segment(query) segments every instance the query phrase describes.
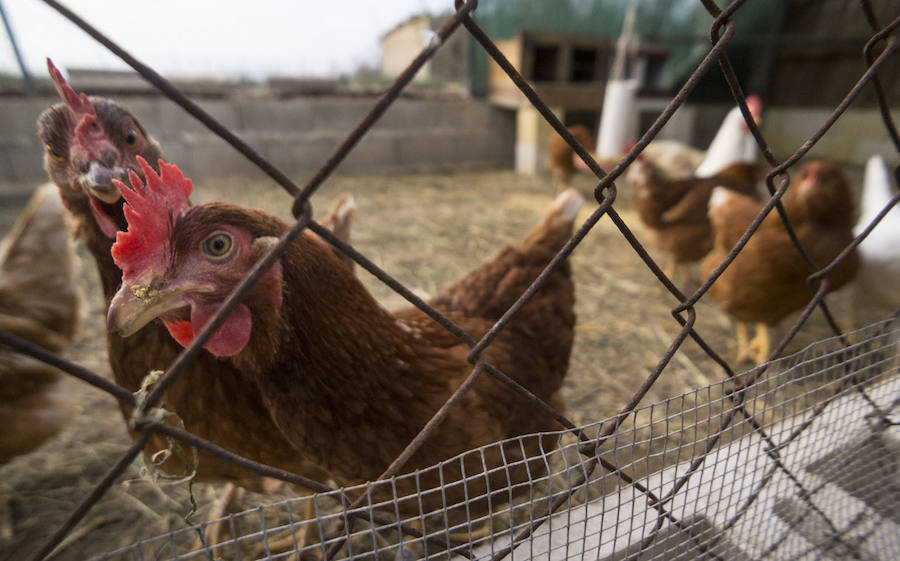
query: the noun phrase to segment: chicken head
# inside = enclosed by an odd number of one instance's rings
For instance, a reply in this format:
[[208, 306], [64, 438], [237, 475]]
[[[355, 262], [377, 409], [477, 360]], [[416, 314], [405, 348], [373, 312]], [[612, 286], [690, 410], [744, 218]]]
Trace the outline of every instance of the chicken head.
[[136, 158], [141, 155], [146, 161], [155, 162], [163, 155], [158, 143], [150, 137], [132, 114], [114, 102], [103, 98], [93, 98], [74, 92], [51, 61], [47, 59], [48, 71], [63, 102], [55, 104], [43, 112], [38, 119], [38, 133], [44, 146], [44, 165], [50, 177], [60, 188], [64, 203], [71, 209], [87, 204], [98, 226], [108, 238], [114, 238], [117, 231], [125, 229], [126, 224], [122, 215], [119, 192], [112, 183], [113, 179], [124, 180], [129, 171], [142, 173]]
[[[108, 326], [126, 338], [157, 317], [161, 319], [173, 337], [184, 347], [191, 343], [253, 266], [278, 241], [277, 237], [253, 232], [223, 213], [216, 216], [193, 216], [187, 200], [192, 187], [176, 166], [159, 161], [159, 176], [142, 158], [137, 159], [147, 180], [144, 186], [136, 173], [129, 173], [131, 187], [114, 180], [126, 202], [124, 213], [129, 225], [127, 232], [119, 232], [112, 250], [113, 260], [123, 271], [122, 286], [112, 300], [108, 313]], [[250, 340], [252, 325], [251, 306], [277, 311], [282, 302], [281, 265], [276, 262], [251, 291], [247, 300], [234, 309], [203, 347], [217, 356], [233, 356], [241, 352]]]

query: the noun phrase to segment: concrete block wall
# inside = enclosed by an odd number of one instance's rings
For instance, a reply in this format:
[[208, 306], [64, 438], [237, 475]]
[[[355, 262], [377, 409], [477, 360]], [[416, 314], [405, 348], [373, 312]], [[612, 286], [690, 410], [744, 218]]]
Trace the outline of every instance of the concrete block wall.
[[[869, 157], [880, 153], [890, 165], [898, 165], [900, 159], [888, 135], [878, 110], [873, 109], [850, 109], [838, 119], [829, 131], [810, 151], [807, 158], [826, 158], [845, 165], [864, 166]], [[774, 153], [786, 156], [794, 151], [820, 127], [829, 117], [831, 110], [815, 108], [788, 108], [775, 107], [764, 110], [762, 129]], [[892, 111], [893, 122], [900, 122], [900, 111]]]
[[[426, 100], [402, 99], [395, 102], [337, 170], [346, 173], [388, 173], [466, 170], [512, 167], [516, 126], [514, 113], [471, 100]], [[221, 100], [203, 101], [199, 104], [289, 175], [295, 176], [312, 172], [320, 167], [374, 104], [373, 97], [318, 97], [286, 100]], [[122, 97], [121, 101], [162, 145], [168, 159], [176, 163], [190, 176], [198, 179], [234, 174], [255, 174], [256, 168], [182, 109], [166, 99], [153, 97]], [[56, 98], [0, 99], [0, 181], [43, 179], [42, 149], [35, 132], [35, 120]]]

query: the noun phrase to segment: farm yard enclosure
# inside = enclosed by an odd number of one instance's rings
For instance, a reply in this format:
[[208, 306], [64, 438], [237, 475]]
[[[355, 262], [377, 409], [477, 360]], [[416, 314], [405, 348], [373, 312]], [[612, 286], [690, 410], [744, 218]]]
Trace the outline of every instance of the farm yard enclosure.
[[[433, 295], [503, 246], [520, 238], [539, 218], [553, 197], [549, 177], [525, 177], [511, 172], [496, 171], [473, 173], [335, 177], [314, 201], [316, 209], [328, 209], [340, 192], [354, 194], [358, 215], [353, 227], [353, 245], [421, 296]], [[675, 300], [664, 292], [611, 224], [602, 221], [573, 258], [577, 321], [573, 358], [563, 391], [567, 414], [579, 426], [615, 415], [634, 392], [634, 383], [650, 372], [676, 332], [669, 312]], [[93, 485], [129, 440], [115, 400], [82, 383], [66, 379], [66, 385], [77, 397], [78, 415], [58, 439], [2, 468], [2, 480], [14, 499], [18, 541], [0, 550], [8, 559], [39, 544]], [[83, 524], [84, 531], [75, 535], [55, 558], [69, 560], [81, 559], [187, 526], [181, 516], [190, 511], [186, 483], [159, 488], [141, 479], [137, 463]], [[105, 346], [105, 312], [90, 257], [83, 253], [83, 279], [89, 309], [79, 341], [65, 356], [73, 361], [109, 377]], [[239, 177], [225, 177], [196, 183], [196, 203], [219, 199], [266, 210], [286, 219], [290, 217], [281, 191], [268, 184]], [[688, 343], [649, 392], [649, 404], [716, 382], [715, 365], [694, 343]], [[715, 305], [702, 304], [697, 330], [728, 357], [734, 353], [729, 320]], [[364, 271], [359, 273], [363, 281], [390, 310], [404, 306], [406, 302]], [[830, 333], [820, 315], [815, 313], [810, 324], [788, 350], [798, 350]], [[201, 509], [190, 520], [201, 522], [222, 486], [198, 484], [193, 487]], [[246, 494], [242, 506], [248, 508], [295, 496], [285, 489], [273, 495]], [[645, 239], [625, 191], [619, 202], [623, 219], [634, 225], [639, 239]], [[577, 177], [578, 188], [587, 194], [593, 185], [584, 175]], [[860, 318], [859, 326], [879, 317]]]
[[[573, 427], [620, 411], [622, 415], [599, 435], [577, 430], [579, 438], [596, 441], [594, 448], [582, 447], [584, 479], [598, 466], [643, 493], [661, 515], [659, 524], [637, 543], [639, 556], [661, 532], [663, 516], [683, 530], [683, 524], [664, 505], [691, 477], [715, 448], [735, 419], [769, 444], [761, 453], [774, 461], [774, 470], [789, 477], [798, 488], [802, 505], [790, 503], [781, 510], [801, 528], [804, 516], [792, 516], [795, 507], [814, 509], [811, 493], [788, 466], [778, 460], [778, 447], [765, 432], [772, 419], [762, 422], [747, 409], [749, 394], [741, 386], [724, 390], [725, 403], [733, 406], [710, 431], [706, 446], [692, 451], [692, 462], [663, 502], [604, 456], [599, 446], [628, 425], [621, 425], [642, 401], [676, 395], [685, 389], [731, 377], [735, 372], [720, 358], [732, 350], [725, 340], [729, 322], [702, 297], [717, 274], [687, 298], [666, 280], [644, 252], [639, 228], [622, 182], [617, 190], [608, 176], [593, 190], [598, 204], [575, 238], [581, 245], [570, 244], [561, 256], [575, 248], [571, 261], [579, 293], [579, 320], [570, 374], [562, 395], [572, 415], [561, 423]], [[499, 172], [437, 176], [355, 178], [348, 176], [326, 180], [341, 159], [352, 153], [355, 143], [394, 99], [416, 68], [434, 49], [430, 45], [413, 65], [378, 102], [371, 112], [303, 191], [285, 179], [278, 181], [295, 196], [294, 213], [304, 226], [304, 203], [313, 191], [320, 191], [313, 203], [326, 194], [333, 198], [342, 190], [353, 192], [359, 199], [360, 218], [354, 230], [354, 245], [366, 250], [375, 265], [358, 258], [370, 271], [380, 266], [410, 291], [404, 297], [419, 306], [424, 306], [417, 298], [435, 296], [445, 279], [453, 279], [499, 247], [503, 242], [517, 239], [535, 221], [550, 199], [547, 186], [538, 178], [523, 178]], [[775, 353], [779, 355], [840, 330], [835, 323], [818, 325], [818, 314], [805, 315], [819, 308], [828, 315], [821, 289], [790, 330], [784, 327]], [[746, 105], [721, 47], [731, 39], [734, 30], [724, 13], [713, 27], [714, 48], [693, 75], [700, 76], [719, 60], [738, 103]], [[779, 171], [792, 167], [829, 128], [826, 122], [786, 161], [780, 164], [771, 153], [763, 151], [770, 167], [769, 186], [776, 194], [760, 214], [770, 213], [789, 186]], [[468, 14], [475, 4], [468, 3], [440, 30], [445, 36], [462, 24], [499, 63], [504, 61]], [[232, 189], [235, 202], [247, 201], [252, 207], [267, 206], [260, 192], [249, 193], [244, 186], [223, 180], [208, 193], [220, 195]], [[613, 173], [629, 163], [697, 83], [689, 80], [656, 124]], [[116, 516], [112, 514], [67, 536], [59, 535], [66, 547], [74, 547], [82, 537], [93, 536]], [[834, 391], [854, 390], [867, 397], [866, 379], [847, 374]], [[561, 123], [537, 96], [530, 100], [559, 134], [571, 141]], [[403, 301], [360, 272], [378, 298], [393, 306]], [[368, 240], [362, 225], [371, 215], [385, 220], [386, 229]], [[862, 86], [874, 78], [871, 69], [832, 116], [837, 119]], [[749, 386], [767, 381], [763, 376], [768, 364], [739, 380]], [[432, 219], [429, 212], [446, 219], [447, 228], [431, 238]], [[881, 65], [897, 48], [891, 38], [874, 64]], [[504, 68], [528, 94], [533, 94], [512, 67]], [[890, 114], [882, 99], [881, 113], [886, 127], [890, 129]], [[885, 420], [884, 404], [872, 405], [875, 415]], [[444, 251], [453, 257], [443, 266], [435, 255]], [[872, 41], [882, 40], [899, 24], [895, 22]], [[576, 146], [579, 155], [601, 175], [587, 154]], [[714, 15], [720, 15], [716, 7], [708, 2], [704, 7]], [[286, 207], [273, 205], [276, 212], [287, 218]], [[396, 214], [388, 216], [378, 210], [379, 204]], [[495, 211], [512, 209], [498, 221]], [[836, 532], [835, 523], [825, 516], [825, 524]], [[94, 317], [103, 315], [102, 307], [91, 311]], [[415, 201], [414, 206], [399, 207], [403, 201]], [[537, 527], [548, 519], [541, 517], [533, 522]], [[464, 189], [453, 188], [453, 182], [462, 182]], [[489, 189], [482, 187], [485, 181], [496, 184]], [[592, 193], [591, 182], [581, 190]], [[118, 464], [126, 468], [128, 455]], [[725, 261], [734, 258], [741, 244]], [[825, 409], [815, 408], [813, 418]], [[646, 283], [636, 280], [640, 276], [650, 280]], [[810, 273], [824, 264], [809, 267]], [[160, 430], [150, 425], [144, 431]], [[760, 482], [760, 492], [769, 479]], [[516, 540], [528, 538], [520, 532]], [[542, 516], [530, 510], [529, 516]], [[828, 301], [840, 300], [839, 294]], [[458, 256], [465, 256], [465, 266]]]

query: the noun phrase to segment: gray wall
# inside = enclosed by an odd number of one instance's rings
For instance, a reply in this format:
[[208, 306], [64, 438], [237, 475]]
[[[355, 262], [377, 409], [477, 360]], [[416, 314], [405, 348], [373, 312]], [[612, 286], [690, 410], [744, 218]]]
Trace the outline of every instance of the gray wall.
[[[346, 173], [377, 173], [484, 169], [512, 166], [516, 116], [511, 112], [493, 108], [482, 102], [467, 100], [429, 100], [401, 99], [394, 103], [337, 170]], [[318, 169], [375, 102], [371, 97], [317, 97], [286, 100], [217, 100], [200, 102], [203, 107], [286, 173], [294, 177]], [[147, 97], [117, 98], [130, 109], [162, 146], [169, 160], [179, 165], [186, 174], [194, 178], [257, 173], [254, 166], [168, 99]], [[34, 131], [37, 115], [57, 99], [48, 97], [35, 99], [0, 99], [0, 180], [27, 180], [43, 178], [42, 149]]]

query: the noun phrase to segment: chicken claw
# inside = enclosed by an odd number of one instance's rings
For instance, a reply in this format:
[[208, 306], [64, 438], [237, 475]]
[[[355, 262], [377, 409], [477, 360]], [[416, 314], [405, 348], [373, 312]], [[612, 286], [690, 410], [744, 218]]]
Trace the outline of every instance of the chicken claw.
[[736, 362], [740, 363], [746, 361], [753, 361], [755, 364], [760, 365], [766, 362], [770, 353], [771, 347], [768, 331], [768, 326], [764, 323], [756, 323], [756, 336], [751, 340], [748, 339], [748, 334], [747, 325], [742, 322], [736, 322], [737, 348]]

